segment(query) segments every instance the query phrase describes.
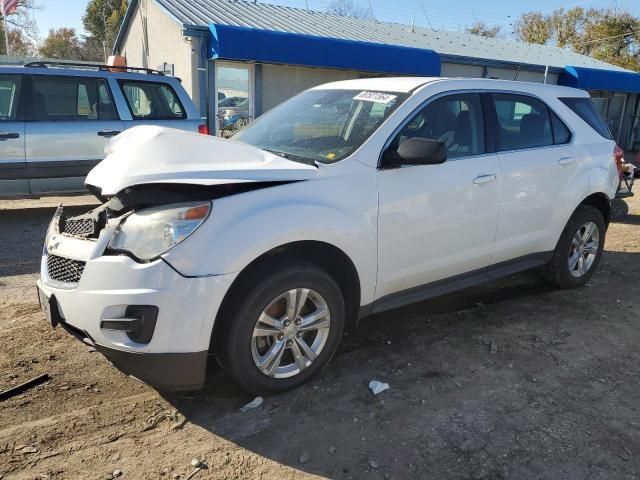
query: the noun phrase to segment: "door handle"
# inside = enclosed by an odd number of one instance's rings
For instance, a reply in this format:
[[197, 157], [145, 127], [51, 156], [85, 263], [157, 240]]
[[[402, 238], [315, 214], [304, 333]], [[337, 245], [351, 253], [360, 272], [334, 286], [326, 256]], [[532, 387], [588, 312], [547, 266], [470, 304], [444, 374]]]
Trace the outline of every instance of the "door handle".
[[568, 165], [574, 163], [576, 159], [575, 157], [563, 157], [558, 160], [558, 164], [561, 165]]
[[480, 175], [476, 177], [473, 181], [474, 184], [478, 185], [488, 183], [494, 181], [498, 177], [494, 174], [487, 174], [485, 175]]
[[16, 139], [20, 138], [20, 134], [11, 132], [0, 132], [0, 141], [2, 141], [10, 139]]
[[121, 131], [111, 130], [102, 130], [96, 133], [98, 134], [96, 135], [107, 138], [113, 137], [121, 133]]

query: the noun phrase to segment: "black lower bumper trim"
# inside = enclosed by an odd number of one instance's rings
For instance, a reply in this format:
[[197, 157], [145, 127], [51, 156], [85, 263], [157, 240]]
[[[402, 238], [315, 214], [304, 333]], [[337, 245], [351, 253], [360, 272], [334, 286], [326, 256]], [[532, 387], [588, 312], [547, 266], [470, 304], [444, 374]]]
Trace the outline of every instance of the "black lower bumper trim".
[[124, 373], [130, 375], [159, 390], [178, 391], [187, 391], [200, 389], [204, 386], [208, 355], [208, 351], [188, 353], [142, 353], [126, 352], [96, 344], [95, 348]]

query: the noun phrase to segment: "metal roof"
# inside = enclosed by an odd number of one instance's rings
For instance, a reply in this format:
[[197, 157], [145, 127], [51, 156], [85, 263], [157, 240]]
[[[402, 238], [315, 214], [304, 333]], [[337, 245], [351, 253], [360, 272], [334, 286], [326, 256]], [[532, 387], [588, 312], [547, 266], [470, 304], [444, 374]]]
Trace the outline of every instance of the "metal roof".
[[[184, 26], [207, 26], [212, 23], [344, 39], [395, 45], [433, 50], [442, 55], [456, 57], [463, 57], [562, 68], [567, 65], [614, 70], [625, 69], [568, 50], [546, 45], [536, 45], [496, 38], [489, 38], [458, 32], [439, 30], [401, 24], [359, 19], [299, 8], [238, 0], [153, 0]], [[123, 39], [123, 28], [116, 44], [117, 48]], [[136, 0], [131, 0], [130, 13], [135, 8]]]

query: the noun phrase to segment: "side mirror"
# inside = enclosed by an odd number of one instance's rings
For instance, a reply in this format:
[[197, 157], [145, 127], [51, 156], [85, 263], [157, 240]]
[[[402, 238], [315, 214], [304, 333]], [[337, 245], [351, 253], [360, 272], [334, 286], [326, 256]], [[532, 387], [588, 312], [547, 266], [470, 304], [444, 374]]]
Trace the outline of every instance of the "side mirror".
[[397, 150], [390, 148], [383, 154], [383, 166], [418, 165], [431, 165], [444, 163], [447, 159], [447, 150], [444, 142], [433, 139], [415, 137], [408, 139], [401, 143]]

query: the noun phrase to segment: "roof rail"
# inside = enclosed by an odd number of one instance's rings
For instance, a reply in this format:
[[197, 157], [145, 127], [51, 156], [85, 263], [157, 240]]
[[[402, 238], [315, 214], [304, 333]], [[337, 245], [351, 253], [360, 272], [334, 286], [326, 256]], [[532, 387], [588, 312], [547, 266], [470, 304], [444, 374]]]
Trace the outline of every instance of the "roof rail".
[[100, 71], [109, 71], [114, 72], [123, 71], [135, 73], [139, 72], [154, 75], [166, 76], [162, 71], [139, 67], [119, 66], [110, 66], [102, 64], [98, 64], [74, 62], [37, 61], [25, 63], [24, 67], [37, 68], [46, 68], [50, 67], [59, 68], [73, 68], [96, 69]]

